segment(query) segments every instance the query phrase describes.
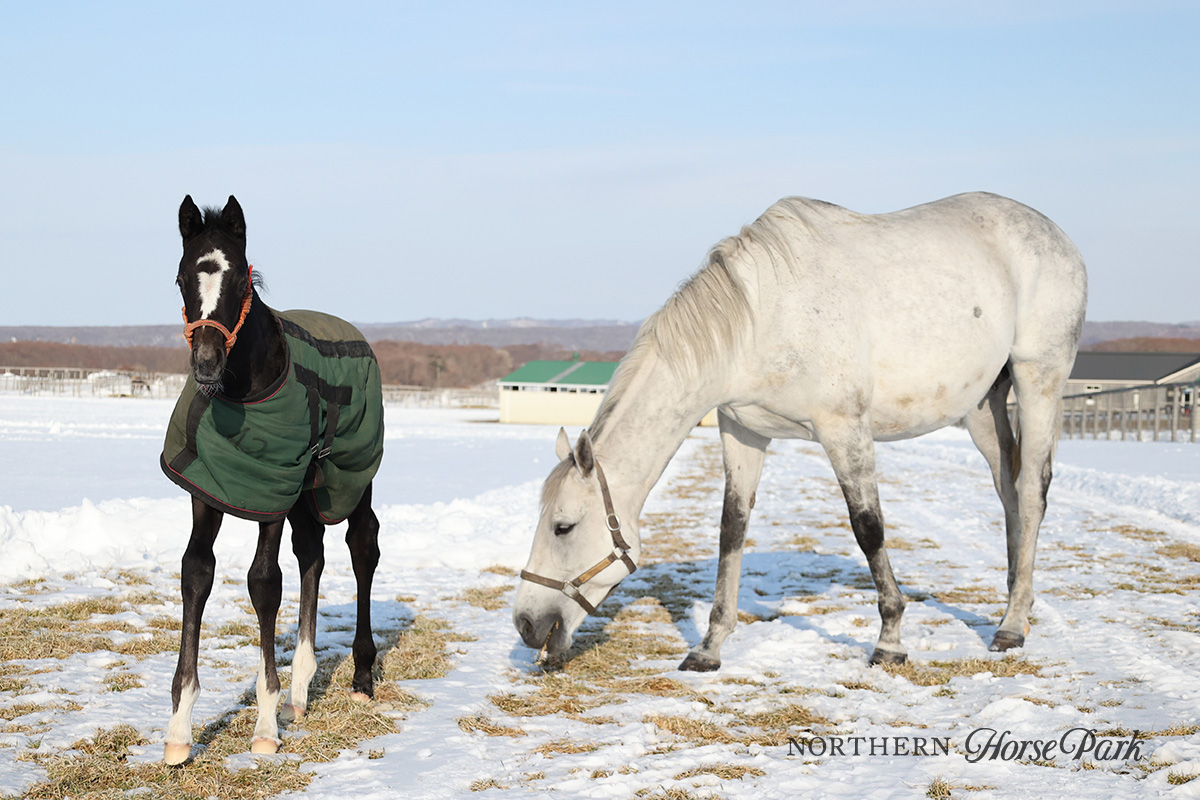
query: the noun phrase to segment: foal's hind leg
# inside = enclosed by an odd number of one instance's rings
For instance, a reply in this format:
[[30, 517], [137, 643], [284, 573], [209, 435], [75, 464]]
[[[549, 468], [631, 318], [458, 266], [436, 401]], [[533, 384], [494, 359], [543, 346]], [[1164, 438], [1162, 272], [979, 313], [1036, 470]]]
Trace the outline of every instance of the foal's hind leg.
[[373, 697], [373, 678], [372, 671], [377, 653], [372, 634], [370, 616], [370, 595], [373, 577], [380, 555], [378, 544], [379, 523], [371, 507], [372, 488], [369, 484], [357, 506], [348, 518], [348, 530], [346, 536], [357, 584], [357, 614], [355, 638], [353, 643], [354, 673], [351, 698], [364, 702]]
[[288, 518], [291, 528], [293, 550], [298, 562], [301, 581], [300, 609], [297, 640], [293, 658], [289, 701], [284, 708], [285, 719], [294, 720], [303, 716], [308, 706], [308, 689], [316, 671], [315, 642], [319, 585], [325, 562], [323, 544], [325, 526], [313, 517], [304, 503], [297, 503], [289, 513]]
[[1046, 508], [1046, 497], [1052, 477], [1052, 459], [1059, 428], [1059, 401], [1070, 365], [1049, 365], [1033, 362], [1017, 362], [1010, 365], [1017, 398], [1019, 434], [1015, 457], [1015, 486], [1017, 502], [1017, 525], [1009, 530], [1009, 599], [1007, 609], [990, 647], [995, 652], [1023, 646], [1028, 626], [1028, 618], [1033, 602], [1032, 582], [1038, 533]]
[[861, 418], [821, 424], [817, 429], [818, 437], [827, 453], [846, 500], [852, 527], [857, 541], [867, 560], [877, 591], [882, 630], [869, 663], [903, 663], [907, 657], [900, 639], [900, 624], [905, 602], [896, 582], [884, 544], [884, 523], [879, 501], [875, 468], [874, 444], [867, 419]]
[[167, 729], [163, 760], [169, 765], [180, 765], [189, 758], [192, 740], [191, 720], [193, 707], [200, 693], [197, 665], [199, 636], [203, 612], [213, 584], [215, 568], [213, 545], [223, 518], [223, 514], [194, 498], [192, 504], [193, 524], [190, 538], [181, 563], [181, 589], [183, 608], [180, 649], [172, 686], [172, 715]]
[[766, 448], [770, 440], [750, 431], [723, 414], [718, 415], [723, 447], [726, 484], [720, 531], [720, 544], [716, 588], [708, 629], [701, 643], [684, 660], [678, 669], [688, 671], [711, 671], [720, 668], [720, 649], [723, 642], [734, 629], [737, 621], [737, 602], [744, 541], [754, 500], [754, 494], [760, 478]]
[[251, 600], [258, 618], [260, 637], [260, 667], [256, 685], [258, 712], [251, 748], [252, 753], [275, 753], [282, 742], [278, 736], [277, 716], [280, 687], [275, 660], [275, 626], [282, 593], [282, 576], [278, 560], [283, 525], [283, 520], [260, 524], [259, 537], [254, 560], [248, 572], [247, 581]]

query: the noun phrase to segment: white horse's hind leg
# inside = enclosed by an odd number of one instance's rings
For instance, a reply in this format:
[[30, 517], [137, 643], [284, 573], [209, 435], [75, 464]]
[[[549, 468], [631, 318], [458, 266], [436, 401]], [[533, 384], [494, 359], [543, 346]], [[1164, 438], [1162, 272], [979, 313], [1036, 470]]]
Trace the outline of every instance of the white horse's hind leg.
[[1006, 368], [982, 402], [969, 412], [965, 419], [966, 426], [975, 444], [987, 461], [992, 472], [995, 488], [1002, 503], [1005, 514], [1008, 549], [1008, 590], [1011, 591], [1015, 579], [1017, 559], [1017, 545], [1020, 539], [1020, 526], [1014, 472], [1016, 442], [1007, 411], [1007, 399], [1012, 383]]
[[1059, 428], [1059, 402], [1070, 364], [1063, 366], [1027, 362], [1010, 364], [1017, 398], [1019, 436], [1014, 457], [1018, 524], [1009, 530], [1009, 598], [1007, 610], [989, 648], [996, 652], [1022, 646], [1029, 628], [1028, 619], [1033, 601], [1032, 581], [1038, 533], [1046, 508], [1046, 497], [1052, 477], [1052, 460]]
[[905, 602], [896, 582], [884, 544], [884, 523], [879, 501], [875, 467], [874, 443], [871, 437], [869, 423], [864, 417], [840, 426], [818, 425], [817, 434], [828, 455], [846, 500], [855, 537], [867, 560], [877, 592], [881, 623], [880, 635], [869, 663], [902, 663], [906, 658], [906, 651], [900, 640], [900, 624]]
[[726, 485], [721, 523], [717, 581], [708, 629], [701, 643], [689, 653], [678, 669], [688, 671], [713, 671], [720, 667], [720, 647], [736, 626], [738, 592], [744, 542], [756, 488], [760, 479], [766, 448], [770, 440], [752, 432], [723, 414], [718, 414], [723, 447]]

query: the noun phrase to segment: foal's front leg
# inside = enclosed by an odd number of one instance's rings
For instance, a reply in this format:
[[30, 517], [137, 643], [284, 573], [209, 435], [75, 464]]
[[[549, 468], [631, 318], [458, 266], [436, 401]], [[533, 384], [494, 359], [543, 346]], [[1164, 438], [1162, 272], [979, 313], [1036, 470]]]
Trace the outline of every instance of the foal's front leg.
[[688, 654], [679, 667], [681, 671], [713, 671], [720, 667], [720, 647], [736, 626], [739, 582], [745, 536], [754, 502], [754, 494], [760, 479], [766, 448], [771, 440], [755, 434], [723, 414], [718, 414], [723, 447], [726, 485], [720, 532], [718, 572], [713, 606], [710, 613], [709, 628], [700, 644]]
[[213, 545], [224, 515], [194, 498], [192, 504], [193, 525], [189, 542], [182, 559], [181, 570], [181, 591], [183, 603], [183, 613], [179, 654], [172, 686], [172, 715], [167, 729], [163, 760], [169, 765], [179, 765], [189, 758], [192, 741], [191, 721], [193, 708], [200, 691], [197, 666], [199, 634], [203, 612], [213, 584], [215, 568]]
[[308, 703], [308, 689], [316, 671], [315, 642], [319, 587], [325, 561], [323, 547], [324, 525], [315, 519], [303, 503], [297, 503], [288, 516], [291, 529], [293, 551], [298, 561], [301, 581], [301, 593], [298, 632], [292, 664], [290, 698], [284, 709], [284, 719], [290, 721], [304, 717]]
[[278, 736], [277, 710], [280, 693], [280, 683], [276, 669], [274, 644], [276, 617], [281, 602], [282, 576], [278, 561], [283, 523], [282, 519], [277, 522], [261, 523], [257, 548], [254, 560], [248, 572], [247, 581], [251, 600], [258, 618], [260, 633], [260, 665], [256, 688], [257, 693], [258, 715], [251, 746], [252, 753], [276, 753], [281, 742]]

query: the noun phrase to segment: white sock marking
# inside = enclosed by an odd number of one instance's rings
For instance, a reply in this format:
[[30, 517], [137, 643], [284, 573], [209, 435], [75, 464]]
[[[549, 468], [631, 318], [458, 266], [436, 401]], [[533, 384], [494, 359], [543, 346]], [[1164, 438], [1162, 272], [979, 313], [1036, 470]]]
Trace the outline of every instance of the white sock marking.
[[297, 646], [293, 657], [290, 695], [290, 702], [293, 706], [303, 709], [307, 708], [307, 698], [309, 685], [316, 671], [317, 665], [315, 658], [314, 646], [311, 641], [300, 640]]
[[254, 734], [254, 738], [266, 739], [281, 743], [278, 734], [277, 712], [280, 693], [268, 691], [265, 667], [265, 661], [260, 655], [260, 663], [256, 689], [258, 708], [258, 714]]
[[192, 738], [191, 718], [193, 709], [200, 692], [199, 685], [183, 687], [177, 709], [172, 715], [166, 733], [166, 744], [191, 744]]

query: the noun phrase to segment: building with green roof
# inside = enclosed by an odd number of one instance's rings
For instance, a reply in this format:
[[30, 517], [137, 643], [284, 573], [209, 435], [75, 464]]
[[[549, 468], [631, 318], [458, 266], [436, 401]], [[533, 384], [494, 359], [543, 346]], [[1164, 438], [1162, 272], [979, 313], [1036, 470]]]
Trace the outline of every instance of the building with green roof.
[[588, 362], [577, 360], [567, 361], [533, 360], [499, 380], [500, 422], [571, 425], [586, 425], [591, 422], [616, 369], [618, 362]]

